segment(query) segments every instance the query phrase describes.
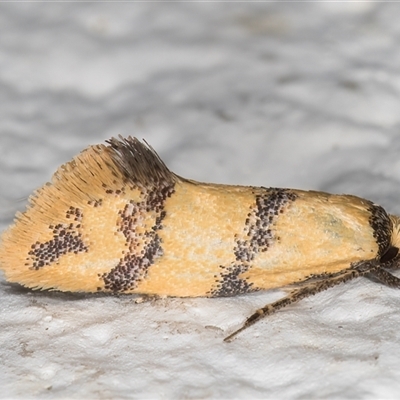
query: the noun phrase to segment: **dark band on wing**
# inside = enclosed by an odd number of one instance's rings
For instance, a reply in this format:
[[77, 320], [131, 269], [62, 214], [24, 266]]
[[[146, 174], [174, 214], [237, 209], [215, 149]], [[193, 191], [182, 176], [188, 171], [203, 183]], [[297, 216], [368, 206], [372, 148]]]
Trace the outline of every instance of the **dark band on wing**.
[[247, 238], [239, 238], [239, 235], [235, 235], [235, 240], [236, 244], [233, 251], [236, 261], [227, 266], [220, 266], [221, 273], [215, 276], [216, 280], [215, 284], [208, 294], [213, 297], [228, 296], [233, 296], [239, 294], [247, 293], [259, 290], [251, 283], [244, 279], [240, 278], [240, 275], [249, 270], [258, 253], [267, 251], [279, 238], [275, 233], [273, 229], [274, 224], [290, 203], [296, 200], [297, 196], [295, 193], [287, 189], [265, 189], [265, 193], [261, 194], [255, 194], [255, 204], [251, 207], [244, 224], [244, 231]]

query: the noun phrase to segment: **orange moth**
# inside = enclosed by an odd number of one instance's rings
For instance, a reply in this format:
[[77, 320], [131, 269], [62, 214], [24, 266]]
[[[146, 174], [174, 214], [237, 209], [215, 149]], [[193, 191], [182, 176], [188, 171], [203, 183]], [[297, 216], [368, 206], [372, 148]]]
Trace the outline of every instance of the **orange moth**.
[[17, 214], [13, 225], [3, 233], [0, 243], [0, 268], [9, 282], [15, 282], [30, 288], [78, 292], [134, 293], [152, 296], [207, 297], [232, 296], [276, 288], [290, 288], [287, 296], [258, 310], [248, 318], [242, 327], [225, 339], [230, 340], [240, 331], [282, 307], [350, 279], [368, 274], [392, 287], [400, 287], [400, 280], [386, 270], [397, 267], [400, 242], [400, 218], [386, 213], [383, 208], [367, 200], [349, 195], [335, 195], [314, 191], [201, 183], [179, 177], [169, 170], [151, 147], [132, 137], [107, 140], [107, 144], [90, 146], [57, 170], [50, 182], [31, 194], [26, 212]]

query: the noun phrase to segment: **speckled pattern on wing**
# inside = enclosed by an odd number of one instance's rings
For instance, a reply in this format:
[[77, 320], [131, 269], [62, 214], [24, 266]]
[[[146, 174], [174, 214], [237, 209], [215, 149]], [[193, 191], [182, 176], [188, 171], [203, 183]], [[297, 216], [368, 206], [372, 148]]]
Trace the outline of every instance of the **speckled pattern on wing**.
[[88, 251], [88, 246], [82, 241], [81, 223], [83, 215], [80, 209], [71, 206], [69, 210], [66, 213], [66, 218], [75, 221], [68, 224], [63, 223], [59, 223], [55, 225], [49, 225], [49, 230], [52, 230], [53, 238], [43, 243], [37, 241], [32, 245], [27, 257], [25, 265], [37, 270], [38, 269], [52, 264], [58, 261], [61, 256], [67, 253], [72, 252], [76, 254]]
[[[123, 292], [127, 290], [136, 288], [140, 281], [146, 278], [147, 269], [163, 255], [163, 250], [160, 238], [157, 231], [162, 229], [162, 222], [165, 216], [164, 205], [166, 198], [171, 196], [174, 191], [173, 185], [161, 187], [161, 183], [158, 188], [149, 192], [143, 191], [141, 195], [142, 201], [139, 202], [131, 201], [124, 208], [118, 212], [118, 231], [122, 233], [126, 239], [126, 245], [127, 249], [117, 265], [109, 272], [100, 275], [104, 282], [104, 289], [116, 292]], [[102, 290], [101, 286], [97, 289]]]
[[31, 196], [27, 210], [17, 214], [15, 222], [3, 235], [0, 245], [0, 263], [8, 279], [33, 288], [37, 288], [92, 292], [98, 290], [121, 292], [133, 287], [144, 277], [147, 269], [163, 251], [157, 234], [165, 214], [163, 203], [172, 192], [178, 178], [170, 172], [152, 149], [134, 138], [111, 139], [108, 146], [100, 145], [89, 147], [67, 164], [62, 165], [54, 175], [51, 184], [46, 184]]
[[220, 266], [221, 271], [217, 278], [215, 286], [210, 290], [210, 295], [214, 297], [223, 296], [231, 296], [260, 290], [253, 283], [240, 277], [244, 273], [250, 269], [258, 253], [267, 251], [274, 241], [279, 239], [273, 229], [274, 220], [283, 213], [289, 202], [293, 201], [297, 198], [296, 194], [287, 189], [271, 189], [265, 189], [265, 193], [254, 193], [255, 201], [255, 205], [250, 207], [250, 210], [244, 223], [244, 236], [237, 234], [234, 235], [236, 244], [233, 250], [235, 261], [228, 266]]
[[369, 210], [371, 214], [369, 221], [370, 224], [373, 229], [373, 235], [376, 240], [379, 247], [379, 256], [383, 256], [390, 246], [391, 242], [391, 235], [388, 235], [388, 232], [392, 232], [393, 228], [392, 222], [385, 210], [381, 206], [371, 203]]

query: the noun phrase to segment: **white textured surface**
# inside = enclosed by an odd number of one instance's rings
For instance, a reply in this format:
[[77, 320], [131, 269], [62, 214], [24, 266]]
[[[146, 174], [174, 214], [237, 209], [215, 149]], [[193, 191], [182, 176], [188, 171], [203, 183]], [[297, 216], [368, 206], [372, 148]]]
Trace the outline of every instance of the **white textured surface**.
[[[174, 172], [197, 180], [269, 186], [317, 189], [363, 196], [382, 204], [388, 211], [400, 213], [400, 99], [399, 4], [364, 2], [342, 3], [45, 3], [0, 3], [0, 195], [2, 230], [11, 220], [13, 211], [23, 205], [15, 202], [49, 179], [56, 167], [87, 146], [116, 135], [134, 135], [145, 139], [156, 149]], [[281, 295], [277, 292], [223, 299], [168, 299], [136, 305], [129, 296], [115, 297], [32, 292], [0, 282], [0, 398], [117, 399], [142, 398], [280, 398], [381, 399], [397, 398], [400, 390], [400, 292], [361, 278], [313, 297], [279, 313], [245, 331], [232, 344], [222, 343], [223, 337], [240, 325], [253, 310]]]

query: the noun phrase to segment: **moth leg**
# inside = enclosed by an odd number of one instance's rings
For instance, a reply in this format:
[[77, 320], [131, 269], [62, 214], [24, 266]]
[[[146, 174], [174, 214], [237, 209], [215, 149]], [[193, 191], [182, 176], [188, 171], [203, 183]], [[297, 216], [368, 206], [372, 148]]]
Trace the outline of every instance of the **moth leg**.
[[370, 272], [371, 276], [377, 279], [382, 283], [389, 287], [394, 288], [400, 288], [400, 278], [397, 277], [393, 275], [387, 271], [381, 268], [379, 268], [375, 270]]
[[283, 308], [302, 299], [316, 294], [339, 284], [358, 277], [366, 275], [368, 273], [373, 273], [380, 267], [376, 260], [370, 261], [362, 261], [351, 265], [351, 267], [342, 271], [340, 274], [336, 274], [323, 280], [311, 282], [305, 286], [294, 290], [284, 297], [259, 309], [248, 318], [242, 326], [224, 339], [224, 341], [229, 342], [239, 333], [250, 326], [254, 324], [264, 317], [270, 315]]
[[307, 278], [299, 282], [297, 282], [293, 285], [301, 285], [308, 284], [311, 282], [315, 282], [317, 281], [329, 279], [340, 275], [344, 272], [342, 271], [338, 271], [340, 272], [332, 273], [310, 274]]
[[399, 269], [400, 267], [400, 258], [398, 257], [395, 258], [387, 262], [383, 262], [383, 264], [381, 259], [381, 267], [385, 268], [386, 269]]

